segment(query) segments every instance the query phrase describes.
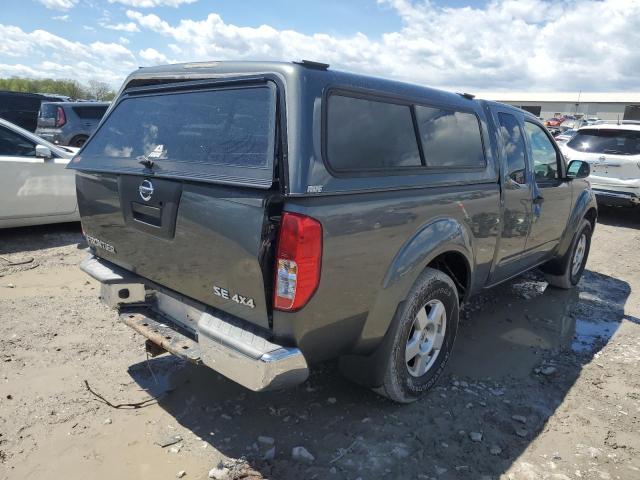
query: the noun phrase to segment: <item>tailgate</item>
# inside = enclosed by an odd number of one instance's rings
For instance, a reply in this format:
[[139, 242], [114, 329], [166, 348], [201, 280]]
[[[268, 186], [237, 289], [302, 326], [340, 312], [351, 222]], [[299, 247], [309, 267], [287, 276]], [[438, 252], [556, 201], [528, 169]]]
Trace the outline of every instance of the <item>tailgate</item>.
[[279, 197], [273, 185], [275, 130], [275, 88], [267, 82], [254, 82], [244, 85], [181, 85], [177, 88], [163, 87], [125, 93], [74, 161], [72, 168], [79, 170], [76, 179], [79, 209], [85, 234], [95, 254], [170, 289], [263, 327], [269, 327], [271, 277], [270, 250], [273, 234], [269, 220], [269, 210]]
[[[76, 178], [79, 206], [84, 231], [95, 254], [154, 282], [258, 325], [268, 328], [268, 299], [264, 291], [269, 288], [270, 278], [263, 277], [262, 264], [267, 260], [271, 236], [267, 213], [267, 208], [273, 193], [256, 189], [235, 189], [229, 186], [184, 182], [125, 175], [90, 173], [79, 173]], [[153, 188], [152, 198], [144, 203], [139, 196], [139, 185], [148, 180]]]

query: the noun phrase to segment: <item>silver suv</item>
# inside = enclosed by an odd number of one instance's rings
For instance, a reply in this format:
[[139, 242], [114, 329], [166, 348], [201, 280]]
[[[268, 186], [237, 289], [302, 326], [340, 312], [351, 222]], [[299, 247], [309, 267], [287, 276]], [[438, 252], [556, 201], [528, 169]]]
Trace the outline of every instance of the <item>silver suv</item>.
[[42, 102], [38, 116], [36, 134], [53, 143], [75, 147], [81, 147], [97, 127], [110, 103], [92, 102]]

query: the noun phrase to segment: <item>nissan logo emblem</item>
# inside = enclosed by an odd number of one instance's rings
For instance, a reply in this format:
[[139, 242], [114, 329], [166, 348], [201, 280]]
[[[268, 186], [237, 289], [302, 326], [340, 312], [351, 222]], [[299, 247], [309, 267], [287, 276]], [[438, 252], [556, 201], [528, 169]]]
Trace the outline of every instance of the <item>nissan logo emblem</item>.
[[139, 193], [141, 198], [145, 201], [149, 201], [154, 191], [154, 188], [151, 182], [151, 181], [145, 179], [141, 183], [139, 187]]

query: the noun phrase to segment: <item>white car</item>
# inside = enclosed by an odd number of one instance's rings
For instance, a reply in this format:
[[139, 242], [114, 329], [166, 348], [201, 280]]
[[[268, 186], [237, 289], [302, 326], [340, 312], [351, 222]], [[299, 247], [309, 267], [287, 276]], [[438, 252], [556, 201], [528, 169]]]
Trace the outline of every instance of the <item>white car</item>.
[[58, 147], [7, 121], [0, 118], [0, 228], [75, 221], [79, 220], [75, 186], [75, 171], [64, 169], [78, 149], [69, 147]]
[[640, 122], [623, 122], [617, 123], [600, 123], [580, 128], [570, 141], [560, 147], [568, 161], [575, 160], [585, 160], [591, 164], [591, 174], [589, 178], [592, 188], [599, 202], [603, 204], [614, 205], [640, 206]]

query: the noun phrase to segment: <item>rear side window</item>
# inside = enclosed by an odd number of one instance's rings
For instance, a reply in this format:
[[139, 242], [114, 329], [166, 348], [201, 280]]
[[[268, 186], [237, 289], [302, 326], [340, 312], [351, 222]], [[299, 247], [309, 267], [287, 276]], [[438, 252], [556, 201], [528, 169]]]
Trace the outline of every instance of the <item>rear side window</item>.
[[84, 119], [98, 120], [102, 118], [107, 109], [107, 106], [77, 106], [72, 108], [73, 110], [79, 118]]
[[327, 155], [330, 166], [337, 171], [362, 171], [403, 167], [413, 167], [422, 165], [413, 123], [410, 106], [333, 94], [328, 98], [327, 129]]
[[80, 161], [73, 162], [75, 168], [104, 171], [142, 171], [141, 161], [151, 160], [155, 163], [154, 172], [158, 175], [233, 183], [270, 184], [273, 179], [273, 162], [275, 139], [275, 87], [265, 86], [240, 87], [182, 92], [164, 92], [124, 98], [116, 106], [82, 151]]
[[525, 145], [522, 131], [516, 118], [512, 114], [499, 113], [500, 130], [503, 141], [503, 155], [506, 156], [508, 177], [513, 181], [519, 184], [526, 184], [525, 149]]
[[474, 114], [437, 108], [421, 106], [416, 106], [416, 117], [426, 163], [430, 167], [463, 168], [478, 168], [486, 166], [479, 122]]
[[582, 152], [608, 154], [625, 155], [640, 155], [640, 131], [634, 130], [610, 129], [583, 129], [578, 131], [572, 139], [566, 144], [571, 148]]

